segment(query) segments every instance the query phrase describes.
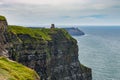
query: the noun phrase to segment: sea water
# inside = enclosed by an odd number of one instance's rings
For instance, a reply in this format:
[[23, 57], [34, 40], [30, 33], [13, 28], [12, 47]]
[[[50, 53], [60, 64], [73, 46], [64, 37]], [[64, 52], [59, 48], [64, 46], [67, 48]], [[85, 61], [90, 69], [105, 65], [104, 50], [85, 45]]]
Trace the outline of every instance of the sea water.
[[118, 27], [113, 26], [111, 27], [112, 26], [102, 27], [103, 26], [95, 27], [91, 27], [87, 26], [89, 27], [79, 27], [84, 33], [85, 31], [85, 35], [83, 36], [74, 36], [74, 38], [76, 38], [78, 42], [79, 50], [79, 58], [80, 62], [86, 66], [91, 68], [92, 70], [92, 74], [93, 80], [120, 80], [120, 27], [116, 26]]

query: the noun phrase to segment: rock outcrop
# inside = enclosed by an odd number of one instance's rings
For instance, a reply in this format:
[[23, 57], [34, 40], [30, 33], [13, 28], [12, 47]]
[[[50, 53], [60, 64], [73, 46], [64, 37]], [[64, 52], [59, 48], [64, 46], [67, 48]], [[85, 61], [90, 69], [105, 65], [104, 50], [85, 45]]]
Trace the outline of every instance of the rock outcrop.
[[4, 16], [0, 16], [0, 56], [3, 56], [8, 57], [8, 53], [6, 49], [5, 50], [6, 41], [5, 36], [4, 36], [6, 32], [8, 24], [7, 26], [7, 22]]
[[7, 34], [7, 29], [8, 27], [7, 22], [4, 16], [0, 16], [0, 80], [40, 80], [39, 76], [37, 74], [35, 71], [27, 67], [25, 67], [25, 66], [18, 63], [9, 59], [8, 60], [9, 54], [7, 50], [9, 48], [8, 43], [6, 40], [7, 38], [5, 37], [9, 34]]
[[[52, 28], [50, 29], [41, 28], [35, 29], [28, 28], [17, 26], [8, 26], [6, 33], [4, 34], [5, 40], [6, 43], [7, 41], [7, 44], [5, 48], [8, 50], [9, 58], [35, 70], [38, 74], [40, 76], [41, 80], [92, 80], [92, 76], [91, 69], [84, 66], [79, 62], [78, 57], [78, 50], [77, 41], [71, 37], [68, 33], [68, 32], [63, 29]], [[4, 38], [0, 38], [3, 39], [1, 43], [4, 42]]]

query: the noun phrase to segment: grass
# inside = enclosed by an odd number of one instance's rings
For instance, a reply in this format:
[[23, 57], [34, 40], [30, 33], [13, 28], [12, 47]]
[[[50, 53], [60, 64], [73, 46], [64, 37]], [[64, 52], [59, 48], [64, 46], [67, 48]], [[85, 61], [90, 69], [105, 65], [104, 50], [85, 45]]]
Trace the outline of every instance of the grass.
[[46, 41], [47, 40], [52, 40], [51, 36], [55, 34], [59, 33], [59, 34], [64, 36], [64, 38], [71, 39], [73, 38], [68, 34], [68, 32], [66, 30], [57, 28], [50, 29], [48, 28], [29, 28], [21, 26], [9, 25], [8, 28], [8, 32], [11, 32], [16, 35], [21, 34], [26, 34], [33, 38], [38, 39], [42, 39]]
[[0, 15], [0, 20], [6, 20], [6, 18], [5, 17]]
[[41, 39], [42, 38], [44, 40], [51, 40], [50, 36], [44, 31], [41, 29], [34, 29], [21, 26], [9, 25], [8, 28], [8, 32], [11, 32], [16, 35], [21, 34], [26, 34], [33, 38], [37, 39]]
[[18, 63], [10, 60], [4, 57], [0, 57], [0, 80], [39, 80], [39, 78], [35, 71], [33, 71], [33, 70], [26, 67], [21, 64]]
[[64, 35], [67, 39], [72, 40], [73, 39], [69, 33], [64, 29], [61, 29]]

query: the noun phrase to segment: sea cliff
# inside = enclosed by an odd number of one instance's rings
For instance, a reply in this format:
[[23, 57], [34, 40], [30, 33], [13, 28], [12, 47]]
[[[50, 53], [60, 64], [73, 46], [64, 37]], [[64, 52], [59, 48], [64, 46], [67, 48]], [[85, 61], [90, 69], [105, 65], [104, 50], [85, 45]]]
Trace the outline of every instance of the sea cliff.
[[92, 76], [91, 69], [84, 66], [79, 62], [78, 57], [78, 50], [77, 41], [70, 36], [67, 31], [63, 29], [59, 29], [55, 28], [49, 29], [43, 28], [39, 29], [35, 29], [18, 26], [12, 26], [7, 26], [6, 30], [3, 35], [4, 35], [5, 41], [5, 50], [9, 51], [7, 52], [9, 59], [16, 61], [36, 71], [42, 80], [92, 80]]
[[65, 28], [63, 29], [67, 30], [70, 35], [74, 36], [78, 36], [85, 35], [85, 33], [84, 32], [77, 28], [71, 27], [67, 27], [69, 28]]
[[19, 63], [9, 59], [9, 57], [8, 59], [9, 55], [7, 49], [9, 46], [7, 44], [9, 43], [6, 41], [6, 37], [4, 36], [8, 35], [5, 33], [7, 33], [7, 29], [8, 27], [7, 22], [4, 16], [0, 16], [0, 80], [40, 80], [40, 79], [37, 73], [33, 70]]

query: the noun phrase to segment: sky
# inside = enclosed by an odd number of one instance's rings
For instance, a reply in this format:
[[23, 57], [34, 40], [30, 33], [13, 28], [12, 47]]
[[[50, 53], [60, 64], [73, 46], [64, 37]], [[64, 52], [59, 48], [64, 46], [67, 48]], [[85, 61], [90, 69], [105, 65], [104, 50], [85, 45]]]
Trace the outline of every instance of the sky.
[[0, 0], [0, 15], [6, 16], [8, 23], [12, 25], [22, 25], [35, 26], [52, 24], [53, 23], [57, 25], [120, 25], [120, 0]]

